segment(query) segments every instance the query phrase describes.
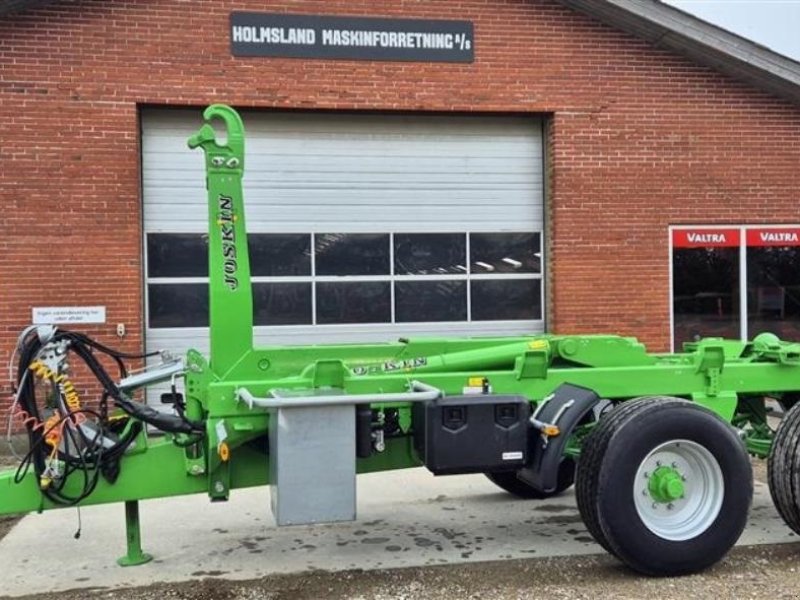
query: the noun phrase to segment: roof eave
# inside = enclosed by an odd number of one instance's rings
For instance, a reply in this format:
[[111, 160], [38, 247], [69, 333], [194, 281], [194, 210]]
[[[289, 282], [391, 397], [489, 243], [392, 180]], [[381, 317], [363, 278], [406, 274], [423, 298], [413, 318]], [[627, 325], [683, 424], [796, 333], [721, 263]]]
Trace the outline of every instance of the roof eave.
[[559, 0], [562, 4], [650, 42], [655, 46], [679, 53], [695, 61], [800, 105], [800, 63], [744, 38], [693, 16], [657, 0]]

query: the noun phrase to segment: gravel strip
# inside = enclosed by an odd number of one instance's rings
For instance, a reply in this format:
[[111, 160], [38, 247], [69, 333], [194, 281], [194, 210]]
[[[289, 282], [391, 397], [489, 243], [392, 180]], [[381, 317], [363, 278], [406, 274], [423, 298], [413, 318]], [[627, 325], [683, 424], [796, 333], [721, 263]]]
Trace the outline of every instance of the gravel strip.
[[670, 579], [645, 578], [632, 573], [610, 556], [535, 559], [408, 569], [327, 573], [323, 572], [271, 577], [245, 582], [232, 582], [221, 579], [206, 579], [180, 584], [156, 584], [142, 588], [118, 590], [82, 590], [24, 597], [25, 600], [91, 600], [95, 599], [134, 600], [192, 599], [199, 600], [335, 600], [340, 599], [363, 600], [468, 600], [501, 600], [545, 598], [549, 600], [591, 600], [600, 599], [639, 600], [650, 597], [662, 600], [767, 598], [774, 600], [800, 598], [800, 575], [798, 571], [799, 544], [738, 548], [718, 565], [702, 574]]

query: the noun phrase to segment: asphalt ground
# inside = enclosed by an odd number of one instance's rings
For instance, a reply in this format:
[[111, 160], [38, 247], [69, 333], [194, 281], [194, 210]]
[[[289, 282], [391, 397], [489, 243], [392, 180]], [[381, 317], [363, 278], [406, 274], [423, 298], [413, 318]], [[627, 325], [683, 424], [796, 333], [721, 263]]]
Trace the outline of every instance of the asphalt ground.
[[[0, 543], [1, 593], [9, 597], [44, 598], [166, 598], [437, 598], [512, 598], [561, 597], [643, 597], [648, 589], [670, 592], [676, 583], [681, 597], [760, 598], [770, 588], [773, 597], [800, 598], [800, 578], [795, 571], [795, 555], [800, 556], [796, 539], [774, 511], [763, 476], [763, 462], [756, 469], [756, 491], [749, 524], [739, 544], [743, 546], [711, 571], [694, 577], [725, 589], [699, 596], [682, 584], [690, 579], [660, 580], [639, 577], [601, 550], [585, 531], [571, 493], [543, 501], [516, 500], [480, 476], [433, 477], [424, 468], [359, 476], [359, 519], [353, 523], [277, 528], [270, 514], [268, 488], [236, 491], [228, 503], [210, 503], [203, 495], [141, 502], [143, 546], [156, 560], [146, 565], [121, 569], [114, 559], [124, 553], [124, 512], [121, 504], [82, 509], [82, 536], [76, 541], [77, 511], [68, 509], [27, 516]], [[780, 580], [773, 581], [770, 572], [780, 569]]]

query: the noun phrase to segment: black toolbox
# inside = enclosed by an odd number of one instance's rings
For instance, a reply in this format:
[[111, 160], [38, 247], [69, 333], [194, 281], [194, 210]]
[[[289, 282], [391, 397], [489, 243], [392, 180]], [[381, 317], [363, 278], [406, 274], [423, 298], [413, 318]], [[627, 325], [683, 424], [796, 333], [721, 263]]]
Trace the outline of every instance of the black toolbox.
[[529, 401], [520, 395], [488, 395], [453, 396], [416, 404], [414, 410], [415, 447], [427, 468], [437, 475], [497, 471], [513, 471], [521, 468], [526, 464], [528, 457], [529, 420], [531, 409]]

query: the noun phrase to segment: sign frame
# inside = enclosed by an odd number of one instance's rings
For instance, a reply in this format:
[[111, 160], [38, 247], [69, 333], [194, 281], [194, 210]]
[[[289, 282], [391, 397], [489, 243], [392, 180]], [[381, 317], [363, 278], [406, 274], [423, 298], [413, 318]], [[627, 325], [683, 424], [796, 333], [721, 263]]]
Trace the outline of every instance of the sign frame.
[[78, 324], [106, 324], [106, 306], [63, 306], [57, 307], [51, 306], [49, 307], [32, 307], [31, 312], [32, 324], [37, 325]]
[[229, 31], [231, 54], [235, 57], [257, 57], [418, 62], [474, 63], [474, 26], [472, 21], [286, 14], [233, 11], [230, 15]]

